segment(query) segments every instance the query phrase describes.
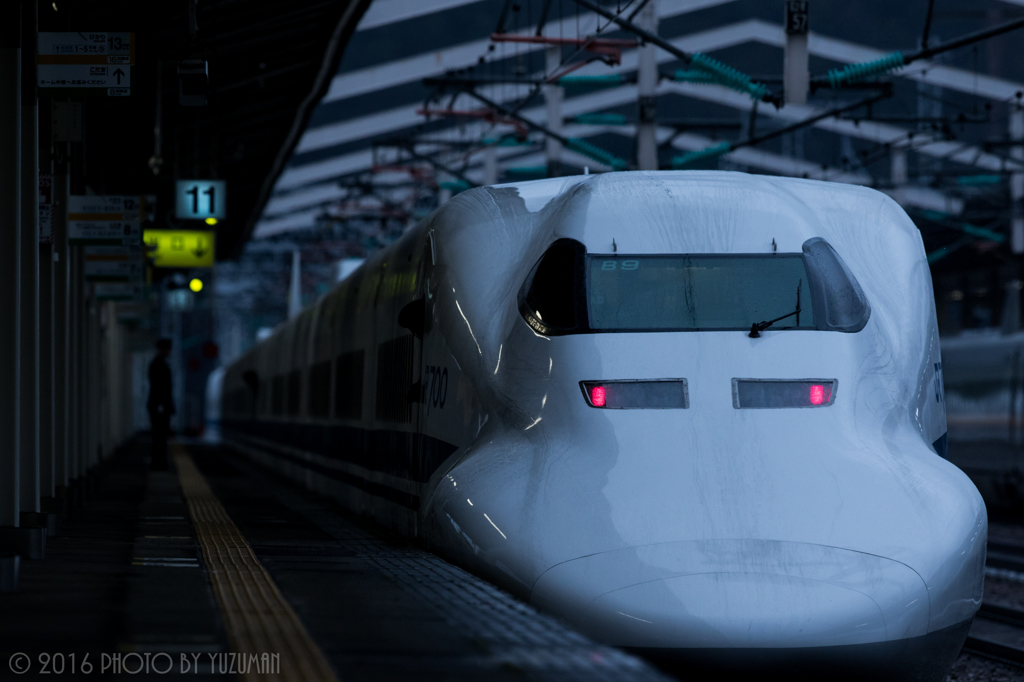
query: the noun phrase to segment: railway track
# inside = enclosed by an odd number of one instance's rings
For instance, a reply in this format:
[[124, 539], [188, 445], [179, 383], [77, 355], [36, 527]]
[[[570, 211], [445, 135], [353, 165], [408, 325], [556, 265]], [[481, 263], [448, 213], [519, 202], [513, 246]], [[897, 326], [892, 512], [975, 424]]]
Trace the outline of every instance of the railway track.
[[[1000, 661], [1024, 669], [1024, 610], [1000, 603], [984, 602], [979, 610], [963, 648], [965, 652]], [[989, 541], [986, 565], [986, 576], [1022, 583], [1020, 592], [1024, 595], [1024, 542], [1001, 538], [996, 538]]]

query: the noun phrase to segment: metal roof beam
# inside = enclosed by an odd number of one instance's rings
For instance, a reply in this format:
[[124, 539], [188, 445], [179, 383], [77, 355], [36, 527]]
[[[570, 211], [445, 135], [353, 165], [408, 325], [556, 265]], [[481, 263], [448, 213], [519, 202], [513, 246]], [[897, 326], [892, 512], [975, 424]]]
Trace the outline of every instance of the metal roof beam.
[[[258, 226], [255, 237], [265, 236], [312, 225], [322, 206], [342, 198], [346, 190], [331, 182], [275, 198], [267, 207], [269, 215]], [[869, 186], [875, 180], [867, 173], [821, 166], [821, 164], [748, 147], [729, 152], [722, 157], [729, 162], [781, 175]], [[963, 206], [962, 200], [932, 188], [907, 186], [899, 188], [881, 189], [905, 207], [914, 207], [954, 214], [961, 213]], [[659, 143], [672, 138], [671, 146], [682, 151], [697, 151], [713, 145], [715, 141], [707, 137], [688, 133], [674, 136], [674, 129], [663, 127], [658, 130]], [[633, 126], [570, 126], [565, 129], [567, 134], [580, 137], [588, 133], [592, 135], [609, 133], [629, 137], [633, 136]], [[543, 165], [544, 152], [521, 154], [521, 150], [514, 148], [498, 148], [499, 159], [511, 158], [514, 165]], [[363, 169], [372, 161], [369, 152], [360, 152], [346, 156], [351, 173]], [[482, 153], [477, 153], [467, 172], [468, 176], [475, 180], [482, 180]], [[588, 158], [576, 155], [573, 161], [582, 166], [589, 166], [595, 170], [608, 170]], [[503, 167], [509, 167], [511, 163], [503, 163]]]
[[[367, 138], [414, 126], [421, 121], [416, 112], [418, 104], [356, 119], [332, 126], [331, 140], [336, 144]], [[925, 144], [920, 141], [930, 139], [924, 134], [915, 134], [914, 151], [939, 158], [949, 157], [955, 161], [988, 169], [1005, 169], [1007, 162], [999, 156], [984, 153], [980, 148], [956, 142], [935, 141]], [[883, 143], [905, 143], [910, 130], [869, 121], [836, 120], [830, 118], [815, 122], [814, 127], [843, 135]], [[663, 82], [659, 87], [659, 94], [675, 93], [724, 105], [748, 112], [752, 104], [748, 96], [715, 85]], [[565, 100], [563, 115], [568, 117], [630, 103], [636, 99], [636, 86], [624, 86]], [[278, 190], [290, 189], [338, 175], [331, 158], [321, 162], [288, 168], [278, 181]], [[809, 118], [821, 110], [808, 106], [789, 105], [778, 110], [767, 106], [758, 110], [760, 114], [793, 123]], [[535, 120], [544, 120], [543, 107], [536, 107], [521, 113]]]
[[363, 31], [410, 19], [475, 3], [481, 0], [375, 0], [368, 9], [362, 18], [356, 31]]
[[[488, 37], [439, 50], [432, 51], [354, 71], [336, 75], [322, 102], [329, 102], [406, 83], [417, 82], [425, 78], [440, 75], [449, 70], [466, 68], [476, 65], [481, 56], [487, 54], [492, 40]], [[736, 0], [661, 0], [658, 4], [659, 18], [664, 19], [732, 2]], [[548, 33], [555, 36], [560, 32], [575, 34], [577, 27], [575, 16], [561, 22], [548, 22]], [[596, 27], [597, 16], [589, 13], [580, 15], [581, 27]], [[522, 29], [516, 35], [529, 36], [536, 32], [536, 25]], [[522, 46], [520, 53], [531, 51], [543, 51], [545, 46], [540, 45], [532, 47]], [[371, 5], [371, 12], [380, 0]]]
[[[473, 65], [489, 41], [483, 40], [384, 64], [335, 77], [324, 102], [345, 98], [440, 74], [449, 69]], [[1008, 100], [1024, 88], [1024, 84], [974, 73], [925, 61], [921, 61], [894, 75], [996, 100]], [[748, 42], [758, 42], [780, 48], [785, 46], [784, 27], [754, 19], [670, 40], [677, 47], [691, 51], [712, 51]], [[860, 63], [880, 58], [886, 52], [811, 32], [809, 36], [809, 51], [815, 56], [845, 63]], [[333, 129], [348, 122], [342, 122], [317, 127], [307, 130], [298, 148], [300, 152], [340, 143], [334, 139]], [[604, 67], [586, 67], [580, 72], [609, 73], [636, 70], [636, 52], [629, 51], [623, 54], [623, 64], [615, 70]], [[660, 64], [674, 59], [669, 55], [658, 52]]]

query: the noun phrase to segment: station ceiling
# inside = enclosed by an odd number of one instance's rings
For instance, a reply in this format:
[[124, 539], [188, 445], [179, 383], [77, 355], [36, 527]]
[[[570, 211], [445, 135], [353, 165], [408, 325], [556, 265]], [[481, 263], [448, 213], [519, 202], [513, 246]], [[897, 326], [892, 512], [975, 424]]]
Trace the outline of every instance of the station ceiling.
[[[228, 218], [217, 225], [217, 257], [231, 257], [245, 243], [279, 174], [337, 69], [339, 58], [369, 0], [206, 0], [196, 1], [196, 35], [189, 35], [189, 0], [141, 2], [134, 0], [39, 0], [39, 31], [134, 31], [137, 55], [129, 98], [81, 97], [86, 146], [72, 149], [72, 193], [157, 195], [159, 227], [175, 226], [171, 208], [174, 178], [222, 178], [228, 180]], [[179, 107], [177, 65], [183, 59], [205, 59], [209, 65], [208, 106]], [[41, 121], [44, 136], [49, 122]]]

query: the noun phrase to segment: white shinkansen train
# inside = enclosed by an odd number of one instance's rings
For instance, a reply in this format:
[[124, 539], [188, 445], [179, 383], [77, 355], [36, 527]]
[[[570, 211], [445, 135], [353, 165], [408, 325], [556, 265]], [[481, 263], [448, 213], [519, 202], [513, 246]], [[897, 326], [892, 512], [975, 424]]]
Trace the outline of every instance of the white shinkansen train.
[[880, 192], [848, 185], [720, 172], [628, 172], [479, 188], [458, 195], [227, 370], [222, 419], [228, 442], [257, 460], [396, 530], [607, 643], [704, 670], [807, 670], [830, 678], [944, 680], [981, 602], [987, 531], [986, 508], [970, 479], [943, 458], [946, 422], [931, 280], [919, 232], [898, 205]]

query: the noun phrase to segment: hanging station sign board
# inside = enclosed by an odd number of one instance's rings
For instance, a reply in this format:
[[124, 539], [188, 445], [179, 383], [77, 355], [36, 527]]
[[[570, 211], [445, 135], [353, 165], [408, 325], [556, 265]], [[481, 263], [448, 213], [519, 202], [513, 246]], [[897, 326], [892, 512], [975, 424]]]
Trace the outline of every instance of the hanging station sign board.
[[145, 230], [143, 239], [147, 256], [155, 267], [192, 268], [214, 267], [215, 245], [215, 237], [212, 231], [166, 230]]
[[144, 275], [144, 262], [141, 246], [86, 246], [83, 253], [84, 267], [84, 275], [87, 280], [101, 282], [141, 282]]
[[211, 224], [226, 217], [226, 181], [220, 180], [177, 180], [176, 185], [176, 206], [175, 215], [177, 219], [200, 220], [205, 220]]
[[78, 95], [129, 96], [135, 58], [135, 45], [134, 34], [129, 32], [40, 32], [38, 36], [37, 71], [37, 84], [40, 89], [40, 95]]
[[94, 295], [96, 300], [105, 301], [139, 301], [143, 300], [144, 290], [141, 282], [98, 282], [94, 284]]
[[39, 244], [52, 244], [53, 240], [54, 224], [53, 195], [53, 175], [41, 173], [38, 176], [38, 196], [37, 200], [39, 220]]
[[138, 196], [110, 196], [87, 195], [83, 196], [70, 196], [68, 204], [68, 235], [71, 245], [101, 245], [124, 246], [139, 245], [141, 234], [141, 221], [143, 214], [142, 202]]

